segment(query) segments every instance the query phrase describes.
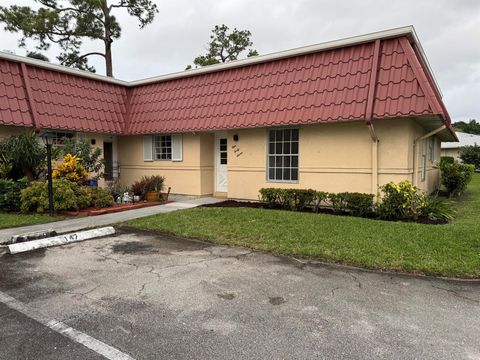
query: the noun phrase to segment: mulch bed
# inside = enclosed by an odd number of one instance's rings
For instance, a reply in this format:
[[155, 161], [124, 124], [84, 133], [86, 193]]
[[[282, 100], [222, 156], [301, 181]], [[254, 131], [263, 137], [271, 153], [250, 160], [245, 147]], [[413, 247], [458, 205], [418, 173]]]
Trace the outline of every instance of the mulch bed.
[[[218, 203], [208, 204], [203, 205], [200, 207], [225, 208], [260, 208], [272, 210], [280, 210], [289, 211], [282, 208], [272, 208], [268, 207], [262, 203], [258, 202], [246, 201], [226, 200]], [[390, 220], [393, 221], [410, 222], [414, 222], [422, 224], [427, 224], [438, 225], [445, 224], [448, 222], [440, 221], [434, 221], [424, 217], [419, 217], [416, 221], [411, 219], [397, 220]], [[350, 214], [345, 212], [341, 213], [336, 213], [333, 209], [327, 208], [320, 208], [317, 213], [345, 216], [351, 216]], [[310, 208], [306, 208], [304, 209], [297, 212], [316, 213]], [[376, 217], [370, 215], [369, 219], [378, 220]]]
[[144, 202], [124, 204], [114, 204], [113, 206], [106, 208], [89, 208], [78, 211], [64, 211], [58, 212], [62, 215], [69, 216], [76, 216], [81, 217], [90, 216], [94, 216], [125, 211], [142, 208], [160, 205], [171, 202], [170, 200], [166, 202]]

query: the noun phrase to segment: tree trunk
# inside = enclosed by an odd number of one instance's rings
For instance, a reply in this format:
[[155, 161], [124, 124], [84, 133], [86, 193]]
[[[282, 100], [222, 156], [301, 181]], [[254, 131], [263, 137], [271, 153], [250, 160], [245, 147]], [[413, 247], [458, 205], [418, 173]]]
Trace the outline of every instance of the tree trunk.
[[106, 71], [106, 75], [110, 77], [113, 77], [112, 58], [111, 46], [111, 42], [107, 41], [105, 41], [105, 57]]

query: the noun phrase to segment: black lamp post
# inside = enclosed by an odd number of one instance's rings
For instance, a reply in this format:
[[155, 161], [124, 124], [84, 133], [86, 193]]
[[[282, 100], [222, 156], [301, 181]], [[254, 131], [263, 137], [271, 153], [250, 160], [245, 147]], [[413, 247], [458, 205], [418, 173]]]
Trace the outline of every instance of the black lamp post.
[[52, 156], [51, 151], [53, 143], [53, 134], [46, 132], [41, 136], [46, 147], [47, 155], [47, 167], [48, 175], [47, 173], [48, 184], [49, 206], [49, 215], [52, 216], [54, 215], [54, 210], [53, 191], [52, 168]]

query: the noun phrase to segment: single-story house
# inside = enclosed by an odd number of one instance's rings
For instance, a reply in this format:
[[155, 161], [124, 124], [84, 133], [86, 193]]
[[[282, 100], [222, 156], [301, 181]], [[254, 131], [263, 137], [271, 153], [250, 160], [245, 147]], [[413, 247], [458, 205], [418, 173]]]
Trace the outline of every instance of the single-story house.
[[429, 193], [439, 186], [439, 173], [432, 165], [440, 158], [440, 142], [457, 140], [450, 119], [442, 100], [440, 91], [413, 27], [408, 26], [245, 59], [141, 80], [128, 82], [5, 53], [0, 53], [0, 138], [29, 129], [54, 131], [60, 143], [65, 136], [82, 136], [103, 149], [107, 165], [107, 179], [119, 178], [122, 183], [130, 184], [144, 175], [161, 174], [174, 193], [201, 196], [209, 195], [245, 199], [257, 199], [261, 187], [311, 188], [332, 192], [353, 192], [376, 193], [380, 185], [390, 181], [409, 180]]
[[448, 156], [460, 161], [459, 154], [460, 156], [460, 148], [467, 146], [476, 146], [474, 145], [480, 146], [480, 135], [477, 135], [460, 132], [455, 132], [459, 142], [441, 142], [441, 156]]

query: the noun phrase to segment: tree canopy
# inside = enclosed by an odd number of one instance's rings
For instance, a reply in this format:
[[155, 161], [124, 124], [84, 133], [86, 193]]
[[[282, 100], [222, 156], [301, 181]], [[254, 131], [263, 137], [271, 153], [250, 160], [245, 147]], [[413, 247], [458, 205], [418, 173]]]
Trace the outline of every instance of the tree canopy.
[[[250, 47], [254, 44], [251, 40], [252, 33], [248, 30], [238, 30], [235, 28], [231, 32], [229, 27], [224, 24], [220, 26], [216, 25], [212, 31], [211, 40], [207, 48], [207, 54], [196, 57], [193, 61], [195, 66], [206, 66], [214, 64], [223, 63], [234, 60], [237, 60], [240, 54], [245, 51], [248, 51], [247, 57], [257, 56], [258, 52]], [[191, 69], [192, 65], [188, 65], [186, 69]]]
[[[46, 51], [52, 44], [58, 44], [61, 50], [60, 54], [57, 58], [62, 65], [95, 72], [94, 68], [88, 64], [88, 57], [96, 55], [105, 58], [106, 72], [107, 76], [113, 76], [112, 61], [112, 52], [111, 48], [113, 41], [119, 39], [121, 35], [121, 27], [114, 14], [114, 10], [122, 8], [138, 20], [140, 29], [151, 23], [158, 11], [157, 5], [151, 0], [34, 0], [41, 5], [37, 10], [27, 6], [20, 6], [0, 7], [0, 22], [4, 22], [6, 31], [23, 34], [19, 42], [20, 47], [27, 47], [26, 42], [29, 38], [37, 43], [36, 51]], [[85, 53], [80, 52], [84, 39], [99, 40], [104, 43], [104, 51], [97, 51]]]
[[452, 124], [455, 130], [458, 131], [472, 134], [476, 134], [480, 135], [480, 123], [479, 123], [474, 119], [472, 119], [468, 122], [460, 121]]
[[465, 163], [474, 165], [476, 169], [480, 169], [480, 146], [476, 144], [477, 145], [461, 147], [460, 152], [460, 159]]

